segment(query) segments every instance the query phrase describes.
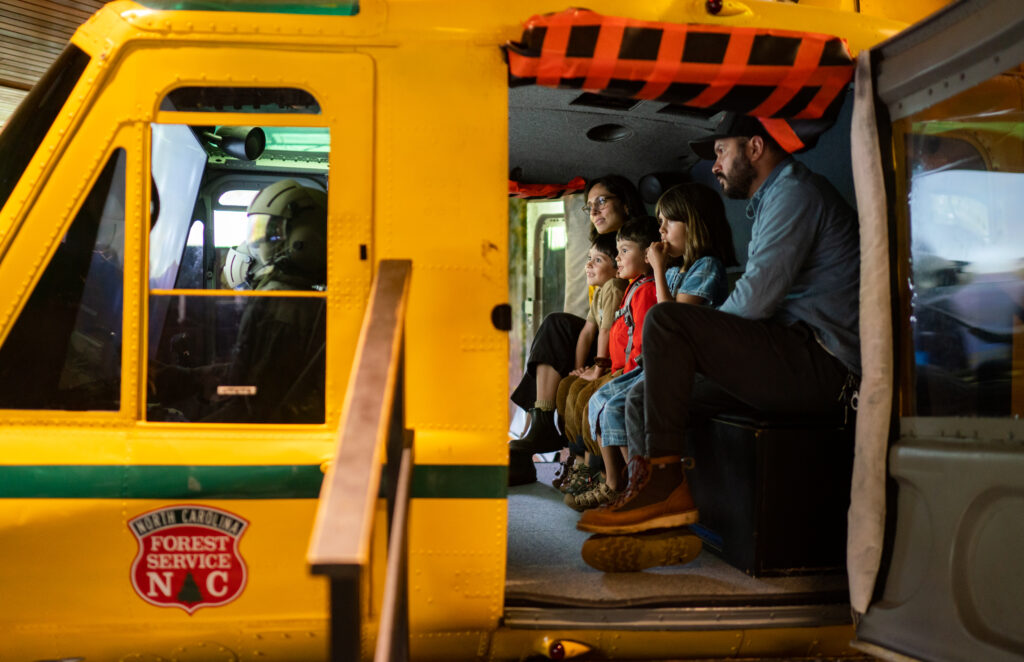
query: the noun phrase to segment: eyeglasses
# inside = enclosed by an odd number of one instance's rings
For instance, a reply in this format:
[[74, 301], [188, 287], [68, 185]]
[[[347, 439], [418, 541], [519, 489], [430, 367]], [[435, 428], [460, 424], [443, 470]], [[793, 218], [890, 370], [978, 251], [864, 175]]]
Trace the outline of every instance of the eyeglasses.
[[605, 208], [610, 200], [614, 199], [618, 196], [609, 195], [607, 196], [600, 196], [594, 199], [592, 203], [588, 202], [588, 204], [582, 207], [582, 212], [589, 214], [593, 210], [600, 210]]

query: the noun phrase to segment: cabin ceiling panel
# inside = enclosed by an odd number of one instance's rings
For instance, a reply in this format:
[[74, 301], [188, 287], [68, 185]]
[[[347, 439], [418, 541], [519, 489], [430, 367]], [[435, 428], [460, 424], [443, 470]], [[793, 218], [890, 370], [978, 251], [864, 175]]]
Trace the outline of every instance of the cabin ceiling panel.
[[717, 116], [704, 117], [698, 112], [681, 109], [657, 101], [634, 101], [628, 109], [603, 108], [588, 104], [589, 100], [606, 101], [610, 99], [573, 90], [556, 89], [537, 86], [526, 86], [509, 89], [509, 114], [510, 178], [520, 183], [537, 184], [561, 184], [577, 176], [589, 179], [612, 173], [622, 174], [635, 182], [646, 174], [685, 172], [697, 161], [687, 142], [703, 137], [714, 126]]

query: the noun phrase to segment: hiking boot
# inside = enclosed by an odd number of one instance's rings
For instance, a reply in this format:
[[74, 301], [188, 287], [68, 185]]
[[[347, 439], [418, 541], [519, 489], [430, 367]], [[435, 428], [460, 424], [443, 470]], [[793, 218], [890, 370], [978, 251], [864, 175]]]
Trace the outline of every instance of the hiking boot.
[[593, 535], [584, 542], [581, 552], [583, 560], [590, 566], [603, 572], [634, 572], [654, 567], [685, 564], [695, 559], [702, 550], [702, 541], [686, 527], [669, 529], [661, 529], [626, 535]]
[[531, 424], [529, 431], [522, 438], [509, 441], [510, 450], [533, 453], [541, 453], [557, 451], [563, 448], [566, 444], [562, 436], [558, 431], [554, 420], [555, 410], [543, 410], [535, 408], [530, 410]]
[[619, 492], [609, 487], [606, 482], [600, 482], [591, 488], [576, 495], [566, 494], [564, 498], [565, 503], [575, 510], [580, 512], [606, 504], [613, 502], [620, 496]]
[[698, 511], [692, 499], [679, 457], [675, 456], [648, 459], [636, 456], [630, 460], [628, 487], [620, 498], [607, 506], [587, 511], [577, 523], [577, 529], [594, 533], [616, 534], [633, 533], [654, 529], [684, 526], [698, 522]]
[[536, 481], [536, 469], [532, 457], [532, 453], [511, 450], [509, 454], [509, 463], [508, 484], [510, 487], [532, 483]]

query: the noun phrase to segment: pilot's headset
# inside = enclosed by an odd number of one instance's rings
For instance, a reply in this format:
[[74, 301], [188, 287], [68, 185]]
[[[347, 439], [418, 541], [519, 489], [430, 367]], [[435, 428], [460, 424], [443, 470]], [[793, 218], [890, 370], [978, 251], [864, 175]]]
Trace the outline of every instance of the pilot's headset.
[[249, 244], [257, 248], [260, 259], [265, 263], [279, 267], [283, 272], [300, 274], [320, 282], [326, 273], [326, 194], [319, 190], [303, 186], [293, 180], [288, 179], [279, 181], [263, 189], [253, 200], [248, 209], [250, 223]]

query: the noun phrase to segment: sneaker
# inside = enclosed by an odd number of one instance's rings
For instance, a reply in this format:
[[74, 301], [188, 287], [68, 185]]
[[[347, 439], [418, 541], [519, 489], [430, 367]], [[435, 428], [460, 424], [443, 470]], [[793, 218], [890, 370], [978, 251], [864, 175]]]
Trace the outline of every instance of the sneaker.
[[575, 457], [570, 455], [567, 459], [562, 461], [551, 484], [557, 489], [565, 482], [570, 479], [575, 471]]
[[574, 496], [590, 490], [605, 480], [604, 475], [589, 468], [582, 470], [577, 473], [577, 479], [569, 485], [565, 492], [566, 495]]
[[648, 459], [637, 456], [631, 459], [629, 469], [629, 484], [618, 500], [606, 506], [587, 511], [577, 523], [577, 529], [593, 533], [616, 534], [635, 533], [652, 529], [678, 527], [696, 523], [698, 519], [698, 511], [692, 499], [679, 456], [672, 456]]
[[535, 408], [530, 410], [531, 420], [531, 425], [528, 432], [522, 438], [509, 441], [509, 448], [514, 451], [534, 453], [543, 453], [557, 451], [567, 445], [562, 436], [557, 429], [554, 418], [555, 414], [554, 410], [543, 410]]
[[583, 560], [590, 566], [603, 572], [634, 572], [654, 567], [685, 564], [691, 562], [700, 554], [702, 547], [702, 540], [685, 527], [670, 529], [661, 529], [626, 535], [593, 535], [584, 542], [581, 552]]
[[594, 472], [584, 462], [579, 462], [573, 466], [570, 474], [566, 478], [557, 488], [563, 493], [570, 493], [570, 490], [574, 494], [580, 491], [580, 482], [588, 483], [591, 477]]
[[610, 503], [619, 498], [621, 493], [609, 487], [606, 482], [600, 482], [587, 490], [576, 495], [566, 494], [564, 498], [564, 502], [575, 510], [582, 512], [582, 511]]
[[536, 468], [534, 464], [532, 454], [515, 451], [510, 451], [509, 456], [509, 463], [508, 484], [510, 487], [532, 483], [536, 481]]

